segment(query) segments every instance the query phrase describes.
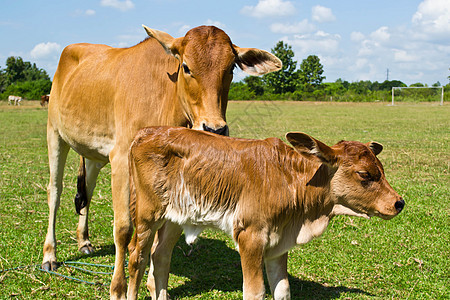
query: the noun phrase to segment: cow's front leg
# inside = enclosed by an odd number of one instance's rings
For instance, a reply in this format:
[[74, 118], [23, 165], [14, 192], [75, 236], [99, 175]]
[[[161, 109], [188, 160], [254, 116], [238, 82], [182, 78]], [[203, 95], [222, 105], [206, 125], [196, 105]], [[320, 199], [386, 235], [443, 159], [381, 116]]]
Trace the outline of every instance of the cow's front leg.
[[260, 229], [254, 228], [246, 228], [239, 233], [237, 239], [241, 261], [243, 276], [243, 296], [244, 300], [257, 300], [264, 299], [265, 293], [263, 274], [263, 256], [266, 243], [266, 235], [262, 233]]
[[127, 153], [118, 153], [114, 148], [110, 155], [111, 165], [111, 173], [114, 219], [114, 232], [115, 254], [115, 263], [114, 272], [111, 283], [110, 292], [111, 299], [126, 299], [126, 279], [124, 266], [127, 247], [132, 235], [133, 228], [130, 216], [129, 201], [129, 181], [128, 160]]
[[97, 178], [100, 171], [105, 165], [105, 162], [95, 162], [89, 159], [85, 159], [86, 173], [86, 192], [87, 202], [86, 206], [80, 212], [79, 221], [77, 229], [77, 239], [78, 243], [79, 251], [85, 254], [90, 254], [94, 251], [91, 243], [89, 239], [88, 224], [88, 216], [90, 203], [92, 198], [96, 183]]
[[286, 300], [291, 299], [290, 294], [290, 290], [288, 278], [287, 267], [287, 262], [288, 254], [287, 252], [279, 257], [265, 260], [266, 271], [269, 283], [274, 300]]
[[47, 271], [54, 270], [58, 267], [56, 255], [56, 238], [55, 229], [57, 212], [60, 205], [60, 198], [63, 186], [63, 176], [67, 155], [70, 148], [61, 138], [57, 130], [54, 130], [50, 122], [49, 122], [47, 130], [48, 156], [49, 160], [50, 178], [48, 189], [48, 199], [49, 215], [47, 235], [44, 243], [42, 268]]

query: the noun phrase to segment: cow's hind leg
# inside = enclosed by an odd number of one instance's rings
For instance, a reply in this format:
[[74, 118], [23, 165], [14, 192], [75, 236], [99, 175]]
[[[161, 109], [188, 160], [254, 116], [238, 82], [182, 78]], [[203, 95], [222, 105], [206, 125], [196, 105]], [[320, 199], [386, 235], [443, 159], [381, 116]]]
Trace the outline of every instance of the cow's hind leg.
[[79, 222], [77, 229], [77, 239], [78, 243], [79, 251], [85, 254], [90, 254], [94, 251], [91, 243], [89, 239], [88, 226], [88, 216], [90, 203], [92, 198], [96, 183], [97, 178], [100, 171], [105, 165], [105, 162], [96, 162], [85, 158], [86, 178], [85, 176], [86, 194], [87, 202], [85, 207], [80, 210]]
[[47, 235], [44, 243], [42, 268], [45, 270], [54, 270], [57, 268], [56, 249], [56, 241], [55, 230], [56, 216], [60, 203], [60, 198], [63, 186], [63, 174], [68, 152], [70, 148], [62, 139], [59, 135], [57, 131], [52, 128], [50, 124], [48, 125], [47, 134], [48, 152], [49, 162], [50, 178], [47, 191], [48, 195], [49, 217]]
[[167, 291], [170, 266], [173, 249], [182, 233], [182, 228], [178, 225], [168, 221], [158, 230], [156, 238], [153, 244], [150, 264], [150, 268], [147, 283], [147, 287], [151, 294], [152, 299], [169, 299]]
[[279, 257], [265, 260], [266, 271], [270, 287], [274, 300], [287, 300], [291, 299], [290, 295], [290, 291], [288, 277], [287, 268], [287, 264], [288, 252]]

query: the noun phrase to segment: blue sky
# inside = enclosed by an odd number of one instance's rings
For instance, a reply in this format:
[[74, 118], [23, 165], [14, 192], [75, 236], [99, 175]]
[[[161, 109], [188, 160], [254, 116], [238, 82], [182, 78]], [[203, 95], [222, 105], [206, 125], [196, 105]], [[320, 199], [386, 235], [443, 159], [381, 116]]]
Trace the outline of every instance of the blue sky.
[[[241, 47], [255, 47], [270, 51], [278, 41], [283, 40], [292, 46], [298, 62], [312, 54], [319, 56], [324, 67], [327, 83], [340, 78], [350, 81], [367, 80], [383, 82], [388, 68], [390, 80], [400, 80], [408, 84], [420, 82], [430, 85], [438, 81], [442, 84], [447, 84], [450, 73], [450, 0], [339, 0], [310, 1], [266, 0], [240, 1], [160, 0], [0, 0], [0, 67], [5, 68], [6, 57], [21, 56], [24, 60], [34, 62], [53, 76], [62, 49], [69, 44], [81, 42], [100, 43], [118, 47], [128, 47], [136, 44], [147, 36], [140, 24], [168, 32], [175, 37], [183, 36], [188, 29], [201, 25], [215, 25], [225, 30], [235, 44]], [[236, 79], [242, 79], [245, 75], [237, 72]]]

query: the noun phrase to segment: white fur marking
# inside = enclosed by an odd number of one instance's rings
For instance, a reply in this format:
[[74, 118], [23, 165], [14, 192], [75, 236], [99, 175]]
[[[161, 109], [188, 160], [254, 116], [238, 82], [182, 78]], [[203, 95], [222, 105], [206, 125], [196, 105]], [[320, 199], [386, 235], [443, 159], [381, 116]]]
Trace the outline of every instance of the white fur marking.
[[364, 213], [355, 212], [355, 211], [349, 208], [339, 204], [336, 204], [333, 208], [332, 214], [337, 215], [346, 215], [351, 216], [362, 217], [368, 219], [370, 219], [370, 216]]
[[186, 243], [191, 244], [195, 242], [198, 235], [207, 227], [217, 228], [231, 235], [233, 231], [233, 223], [235, 211], [229, 211], [225, 209], [214, 209], [208, 205], [206, 200], [204, 199], [197, 200], [191, 195], [188, 188], [185, 183], [183, 175], [180, 173], [180, 180], [175, 189], [168, 191], [168, 195], [169, 203], [167, 207], [165, 217], [169, 220], [182, 226], [184, 230], [185, 234]]
[[309, 221], [305, 221], [301, 228], [296, 240], [297, 244], [303, 244], [307, 243], [313, 239], [314, 238], [319, 236], [324, 232], [327, 227], [329, 223], [329, 219], [327, 216], [323, 216], [311, 222]]

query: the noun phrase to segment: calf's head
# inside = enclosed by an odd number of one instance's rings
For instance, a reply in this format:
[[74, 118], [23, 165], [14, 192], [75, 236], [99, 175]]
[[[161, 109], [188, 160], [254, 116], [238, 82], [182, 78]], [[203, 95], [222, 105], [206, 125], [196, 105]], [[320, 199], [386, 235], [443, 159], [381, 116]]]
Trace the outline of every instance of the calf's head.
[[386, 180], [383, 167], [377, 156], [382, 151], [383, 146], [376, 142], [372, 142], [365, 144], [357, 142], [342, 141], [331, 147], [303, 133], [291, 132], [286, 135], [287, 140], [292, 144], [297, 151], [305, 155], [318, 159], [329, 167], [331, 180], [330, 181], [330, 191], [331, 197], [335, 204], [334, 213], [341, 214], [368, 217], [376, 216], [386, 219], [392, 218], [402, 211], [405, 203], [401, 196], [392, 188]]
[[277, 57], [265, 51], [253, 48], [241, 48], [233, 45], [227, 34], [220, 29], [213, 26], [201, 26], [190, 30], [184, 37], [175, 38], [164, 32], [144, 27], [150, 37], [155, 38], [169, 54], [177, 58], [180, 65], [177, 77], [178, 96], [183, 107], [185, 115], [193, 129], [204, 130], [228, 136], [228, 128], [225, 115], [228, 99], [228, 93], [233, 76], [233, 71], [236, 65], [246, 72], [251, 75], [261, 75], [281, 69], [282, 63]]

